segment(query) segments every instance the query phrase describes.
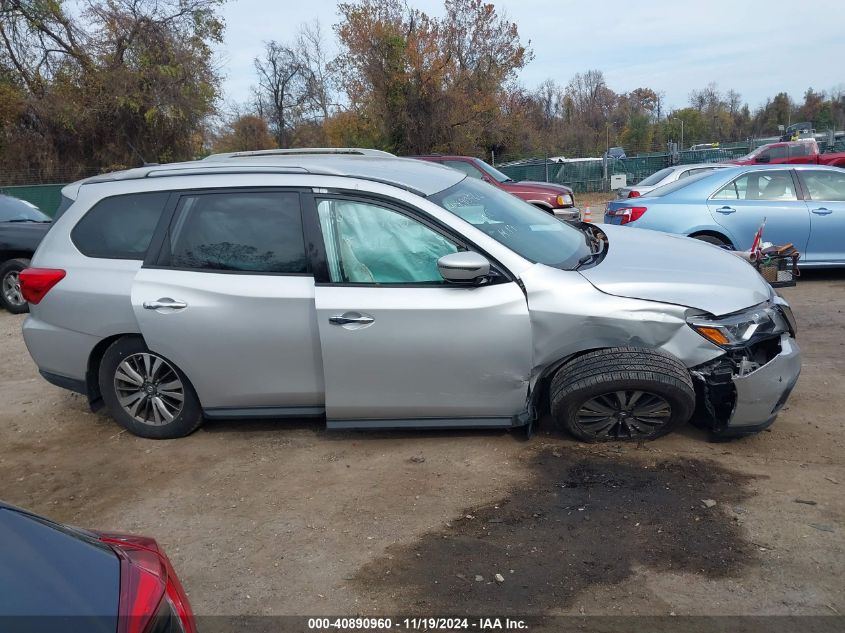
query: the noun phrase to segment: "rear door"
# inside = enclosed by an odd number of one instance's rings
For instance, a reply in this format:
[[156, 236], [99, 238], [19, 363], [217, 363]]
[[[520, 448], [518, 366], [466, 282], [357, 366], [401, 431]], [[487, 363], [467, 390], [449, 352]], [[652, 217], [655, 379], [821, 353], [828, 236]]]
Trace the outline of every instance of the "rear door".
[[746, 250], [751, 247], [755, 234], [765, 219], [766, 223], [763, 239], [774, 244], [793, 243], [802, 253], [806, 248], [810, 232], [810, 218], [806, 203], [797, 194], [798, 188], [792, 169], [763, 169], [743, 173], [708, 199], [708, 207], [715, 221], [725, 228], [737, 249]]
[[230, 190], [195, 192], [181, 194], [161, 244], [137, 273], [132, 290], [132, 306], [147, 345], [177, 364], [191, 381], [205, 410], [212, 414], [236, 416], [249, 413], [241, 410], [261, 407], [266, 414], [316, 413], [321, 409], [323, 392], [318, 339], [314, 317], [314, 284], [305, 253], [299, 192], [290, 190]]
[[840, 264], [845, 263], [845, 170], [835, 169], [796, 170], [802, 181], [808, 198], [807, 202], [810, 213], [810, 238], [801, 260], [811, 263]]
[[788, 163], [793, 164], [800, 164], [815, 163], [816, 154], [813, 151], [813, 146], [811, 143], [801, 142], [789, 144], [788, 151]]
[[532, 352], [531, 334], [526, 297], [517, 283], [503, 274], [496, 282], [481, 286], [450, 285], [439, 276], [437, 259], [468, 246], [429, 221], [424, 215], [379, 199], [324, 195], [315, 199], [312, 228], [322, 249], [321, 263], [316, 266], [316, 307], [326, 387], [326, 411], [329, 427], [408, 426], [412, 427], [463, 426], [510, 426], [513, 416], [525, 409]]

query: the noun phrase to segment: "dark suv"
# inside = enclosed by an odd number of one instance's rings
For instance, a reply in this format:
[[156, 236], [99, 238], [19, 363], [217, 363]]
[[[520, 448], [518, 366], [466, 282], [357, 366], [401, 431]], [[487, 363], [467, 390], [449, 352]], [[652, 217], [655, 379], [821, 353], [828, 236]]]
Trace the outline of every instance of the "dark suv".
[[27, 312], [27, 304], [21, 292], [19, 274], [29, 265], [30, 259], [44, 236], [51, 226], [51, 220], [36, 207], [28, 202], [4, 195], [0, 195], [0, 306], [12, 313], [17, 314]]
[[421, 160], [438, 163], [459, 170], [470, 176], [487, 182], [565, 220], [580, 221], [580, 210], [575, 208], [572, 189], [553, 183], [528, 181], [515, 181], [482, 160], [473, 157], [437, 154], [411, 157]]

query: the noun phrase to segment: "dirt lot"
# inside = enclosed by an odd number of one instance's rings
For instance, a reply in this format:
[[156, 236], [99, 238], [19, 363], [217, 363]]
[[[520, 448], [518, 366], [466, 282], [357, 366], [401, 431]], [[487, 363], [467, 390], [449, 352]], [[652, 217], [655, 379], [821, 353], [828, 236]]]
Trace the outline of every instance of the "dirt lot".
[[770, 432], [730, 443], [712, 444], [692, 427], [646, 445], [583, 446], [544, 429], [528, 443], [509, 433], [328, 433], [316, 422], [209, 423], [193, 436], [177, 441], [150, 441], [129, 436], [104, 416], [88, 413], [84, 399], [48, 385], [38, 376], [19, 335], [22, 318], [0, 313], [0, 399], [0, 498], [75, 525], [152, 534], [167, 548], [199, 614], [387, 614], [391, 613], [652, 614], [845, 614], [845, 459], [843, 429], [845, 393], [845, 273], [815, 274], [784, 293], [796, 308], [805, 370], [788, 406]]

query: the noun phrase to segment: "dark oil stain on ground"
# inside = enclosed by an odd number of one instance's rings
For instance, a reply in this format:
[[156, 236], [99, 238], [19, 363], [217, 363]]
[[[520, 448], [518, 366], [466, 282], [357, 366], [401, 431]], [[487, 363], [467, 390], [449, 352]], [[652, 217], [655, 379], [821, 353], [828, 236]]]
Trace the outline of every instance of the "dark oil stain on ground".
[[[689, 459], [644, 462], [619, 455], [560, 453], [549, 450], [540, 452], [532, 461], [533, 477], [495, 505], [469, 509], [441, 531], [429, 533], [412, 546], [390, 548], [387, 554], [362, 568], [352, 580], [357, 590], [379, 603], [383, 598], [404, 606], [405, 612], [463, 614], [491, 613], [504, 614], [541, 613], [570, 606], [576, 595], [590, 586], [619, 584], [631, 575], [636, 565], [656, 570], [693, 573], [715, 578], [737, 575], [745, 565], [754, 560], [756, 547], [745, 540], [742, 528], [729, 516], [727, 507], [749, 497], [750, 476], [730, 471], [712, 462]], [[717, 506], [704, 508], [703, 499], [717, 500]]]

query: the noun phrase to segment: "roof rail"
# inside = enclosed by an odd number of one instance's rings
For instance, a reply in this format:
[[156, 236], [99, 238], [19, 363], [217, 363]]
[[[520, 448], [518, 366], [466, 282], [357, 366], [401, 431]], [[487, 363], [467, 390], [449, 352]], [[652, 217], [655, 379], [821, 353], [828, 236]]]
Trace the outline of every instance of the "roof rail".
[[395, 157], [394, 154], [380, 150], [365, 148], [287, 148], [285, 149], [276, 149], [245, 151], [213, 154], [208, 156], [203, 159], [208, 161], [225, 160], [236, 158], [275, 156], [304, 155], [353, 155], [377, 157]]

